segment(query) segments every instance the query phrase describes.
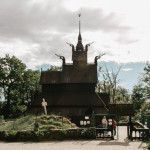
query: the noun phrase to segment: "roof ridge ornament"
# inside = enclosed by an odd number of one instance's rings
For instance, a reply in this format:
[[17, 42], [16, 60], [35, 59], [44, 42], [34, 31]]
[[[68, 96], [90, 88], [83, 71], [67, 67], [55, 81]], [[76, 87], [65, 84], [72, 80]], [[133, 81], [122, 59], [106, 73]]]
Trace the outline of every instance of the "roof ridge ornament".
[[62, 64], [64, 67], [65, 63], [65, 57], [59, 54], [54, 54], [58, 57], [60, 58], [58, 59], [62, 59], [63, 64]]
[[95, 42], [92, 42], [87, 44], [86, 43], [85, 50], [88, 51], [88, 47]]
[[74, 51], [74, 45], [70, 43], [68, 43], [67, 42], [65, 43], [72, 47], [72, 51]]
[[95, 61], [94, 62], [96, 65], [97, 67], [97, 60], [99, 59], [107, 53], [103, 53], [97, 56], [95, 56]]

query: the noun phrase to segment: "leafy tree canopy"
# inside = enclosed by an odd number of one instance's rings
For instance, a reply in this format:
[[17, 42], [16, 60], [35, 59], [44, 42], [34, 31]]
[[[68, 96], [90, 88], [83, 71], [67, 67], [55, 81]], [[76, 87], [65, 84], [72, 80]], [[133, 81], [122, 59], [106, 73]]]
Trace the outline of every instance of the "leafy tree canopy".
[[30, 104], [33, 98], [35, 91], [40, 89], [39, 83], [40, 73], [39, 71], [38, 71], [27, 69], [25, 64], [20, 60], [14, 56], [10, 57], [11, 56], [7, 55], [3, 58], [0, 58], [0, 88], [1, 88], [5, 99], [4, 100], [2, 107], [2, 113], [6, 118], [11, 117], [17, 116], [24, 111], [25, 111]]
[[136, 112], [135, 116], [135, 120], [140, 120], [142, 115], [146, 114], [150, 114], [150, 106], [148, 101], [150, 100], [150, 63], [147, 63], [146, 67], [144, 68], [144, 72], [141, 78], [140, 79], [138, 84], [134, 86], [132, 93], [132, 101], [134, 105], [135, 112]]

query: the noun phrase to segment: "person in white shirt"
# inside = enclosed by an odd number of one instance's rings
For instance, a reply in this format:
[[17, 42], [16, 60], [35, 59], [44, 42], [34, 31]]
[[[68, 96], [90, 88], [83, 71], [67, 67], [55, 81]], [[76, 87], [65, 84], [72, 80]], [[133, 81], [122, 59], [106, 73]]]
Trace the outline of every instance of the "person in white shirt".
[[103, 128], [107, 128], [107, 120], [105, 115], [102, 120]]
[[[105, 115], [102, 120], [102, 122], [103, 128], [107, 128], [108, 121], [107, 123], [107, 120]], [[104, 131], [104, 136], [108, 135], [107, 134], [107, 131]]]

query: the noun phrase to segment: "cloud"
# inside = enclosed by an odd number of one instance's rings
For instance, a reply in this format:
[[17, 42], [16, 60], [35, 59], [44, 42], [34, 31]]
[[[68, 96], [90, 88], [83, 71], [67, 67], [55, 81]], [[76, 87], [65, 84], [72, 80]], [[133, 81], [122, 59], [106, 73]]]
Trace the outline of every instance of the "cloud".
[[125, 68], [121, 70], [127, 72], [129, 71], [132, 71], [134, 69], [130, 68]]
[[135, 43], [139, 41], [136, 37], [136, 39], [132, 38], [126, 33], [122, 34], [120, 34], [116, 39], [117, 42], [121, 44], [131, 44]]
[[59, 33], [65, 33], [74, 32], [78, 30], [78, 18], [77, 16], [78, 12], [83, 12], [82, 22], [82, 26], [84, 26], [84, 31], [95, 31], [100, 30], [106, 32], [119, 32], [123, 31], [124, 32], [130, 30], [131, 28], [127, 26], [124, 26], [120, 25], [119, 20], [117, 20], [116, 14], [112, 13], [105, 15], [103, 14], [103, 10], [99, 8], [99, 9], [82, 8], [80, 9], [76, 12], [72, 12], [64, 8], [62, 3], [61, 2], [57, 0], [53, 0], [45, 1], [44, 2], [38, 1], [33, 3], [33, 0], [19, 1], [21, 0], [11, 0], [10, 2], [4, 1], [6, 0], [1, 0], [0, 11], [0, 26], [1, 40], [2, 38], [3, 37], [13, 39], [20, 38], [23, 40], [33, 40], [34, 42], [38, 42], [42, 40], [44, 36], [45, 38], [55, 31]]
[[[9, 1], [1, 0], [0, 11], [0, 56], [4, 56], [7, 52], [11, 55], [15, 55], [21, 59], [26, 63], [28, 67], [33, 68], [37, 65], [46, 64], [61, 64], [61, 60], [60, 60], [53, 54], [57, 53], [65, 56], [67, 61], [71, 61], [71, 48], [64, 43], [71, 42], [76, 45], [77, 41], [78, 33], [78, 19], [77, 14], [81, 11], [81, 27], [82, 35], [87, 32], [90, 31], [93, 35], [101, 31], [102, 39], [104, 34], [114, 39], [114, 33], [116, 38], [121, 37], [121, 41], [116, 41], [119, 43], [128, 43], [134, 41], [134, 39], [128, 39], [128, 36], [123, 36], [132, 30], [132, 28], [126, 25], [122, 25], [120, 19], [116, 14], [112, 12], [105, 14], [102, 8], [98, 8], [80, 7], [77, 11], [73, 12], [65, 8], [64, 5], [65, 0], [27, 0], [23, 1], [19, 0], [13, 0]], [[89, 52], [89, 60], [94, 60], [94, 54], [99, 53], [99, 51], [94, 50]], [[108, 43], [106, 38], [106, 43], [104, 43], [106, 50], [111, 48], [110, 44]], [[86, 40], [90, 38], [90, 34], [87, 36], [83, 36], [83, 39]], [[99, 34], [96, 38], [98, 39], [98, 44], [100, 41]], [[89, 48], [95, 48], [96, 50], [99, 45], [96, 47], [92, 46]], [[110, 55], [107, 59], [112, 59]]]

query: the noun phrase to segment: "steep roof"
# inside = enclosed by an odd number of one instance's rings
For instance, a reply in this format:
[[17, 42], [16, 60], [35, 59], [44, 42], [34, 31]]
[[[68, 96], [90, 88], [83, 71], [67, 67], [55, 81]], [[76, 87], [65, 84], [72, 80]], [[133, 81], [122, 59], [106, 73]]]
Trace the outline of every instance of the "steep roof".
[[83, 68], [79, 68], [72, 65], [65, 65], [63, 71], [46, 71], [41, 73], [40, 84], [53, 84], [70, 83], [97, 83], [97, 69], [96, 65], [92, 64], [94, 65], [88, 65]]

